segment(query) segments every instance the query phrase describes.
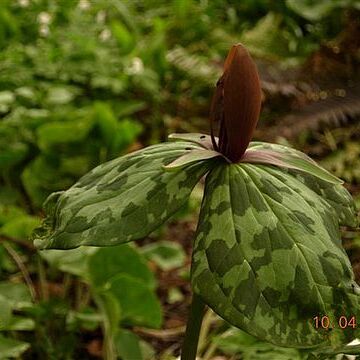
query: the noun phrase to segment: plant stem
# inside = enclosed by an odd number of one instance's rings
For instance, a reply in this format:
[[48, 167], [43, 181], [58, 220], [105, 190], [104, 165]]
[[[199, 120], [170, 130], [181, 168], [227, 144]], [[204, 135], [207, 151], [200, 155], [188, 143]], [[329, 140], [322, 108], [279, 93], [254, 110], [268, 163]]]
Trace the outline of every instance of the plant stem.
[[20, 271], [21, 272], [26, 284], [27, 285], [33, 301], [35, 302], [36, 300], [36, 292], [34, 284], [31, 278], [26, 266], [24, 264], [21, 258], [13, 247], [9, 244], [5, 242], [3, 245], [6, 250], [12, 258], [15, 263], [18, 267]]
[[181, 356], [181, 360], [195, 360], [197, 352], [199, 336], [200, 331], [204, 312], [205, 305], [202, 301], [199, 296], [194, 293], [190, 309], [190, 313], [187, 324], [185, 336], [183, 344]]

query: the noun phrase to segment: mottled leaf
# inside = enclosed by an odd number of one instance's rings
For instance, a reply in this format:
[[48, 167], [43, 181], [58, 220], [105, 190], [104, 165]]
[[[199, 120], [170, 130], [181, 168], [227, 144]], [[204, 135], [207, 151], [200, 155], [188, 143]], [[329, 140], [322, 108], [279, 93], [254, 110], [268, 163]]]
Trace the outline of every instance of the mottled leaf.
[[339, 230], [339, 220], [329, 202], [298, 179], [296, 175], [271, 166], [240, 163], [220, 165], [211, 171], [207, 178], [203, 203], [194, 247], [192, 269], [192, 281], [194, 289], [211, 308], [230, 323], [261, 339], [281, 346], [298, 347], [312, 347], [331, 342], [335, 346], [352, 339], [355, 333], [350, 329], [333, 329], [332, 333], [313, 328], [312, 318], [326, 314], [334, 324], [340, 316], [350, 317], [357, 314], [359, 306], [358, 288], [347, 256], [341, 245]]
[[209, 169], [211, 165], [211, 159], [193, 163], [170, 172], [165, 171], [164, 166], [186, 153], [190, 149], [201, 149], [198, 145], [188, 142], [177, 142], [155, 145], [116, 159], [101, 165], [89, 172], [67, 191], [50, 196], [45, 206], [48, 216], [45, 220], [43, 227], [35, 233], [35, 243], [37, 247], [65, 249], [84, 245], [105, 246], [118, 244], [141, 238], [147, 235], [158, 227], [181, 207], [187, 200], [193, 188], [199, 180]]
[[196, 149], [198, 150], [189, 150], [187, 153], [183, 155], [164, 167], [167, 170], [172, 170], [176, 169], [181, 168], [190, 164], [193, 163], [218, 157], [222, 157], [224, 156], [220, 153], [215, 151], [202, 149], [200, 150]]
[[[171, 140], [179, 141], [180, 140], [184, 141], [188, 141], [199, 145], [206, 149], [210, 150], [214, 150], [211, 138], [211, 136], [209, 135], [204, 134], [200, 133], [174, 133], [167, 136]], [[215, 137], [216, 141], [219, 139]]]
[[297, 150], [282, 145], [258, 142], [250, 143], [249, 149], [245, 153], [241, 161], [247, 163], [257, 163], [268, 164], [301, 171], [307, 173], [334, 184], [342, 184], [343, 181], [330, 173], [305, 154]]

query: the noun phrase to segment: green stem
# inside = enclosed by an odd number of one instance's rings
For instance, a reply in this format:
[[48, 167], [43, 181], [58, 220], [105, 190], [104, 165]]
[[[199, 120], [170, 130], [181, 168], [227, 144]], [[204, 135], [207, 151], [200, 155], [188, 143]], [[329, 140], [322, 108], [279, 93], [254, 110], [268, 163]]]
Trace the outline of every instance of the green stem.
[[199, 336], [204, 312], [205, 305], [202, 301], [199, 296], [194, 293], [190, 309], [190, 313], [187, 324], [185, 336], [183, 344], [181, 356], [181, 360], [195, 360], [197, 352]]

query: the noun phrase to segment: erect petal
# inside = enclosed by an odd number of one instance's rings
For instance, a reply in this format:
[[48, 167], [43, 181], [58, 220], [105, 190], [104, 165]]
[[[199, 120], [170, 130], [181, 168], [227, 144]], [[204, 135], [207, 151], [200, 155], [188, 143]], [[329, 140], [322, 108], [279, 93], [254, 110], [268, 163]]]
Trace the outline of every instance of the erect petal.
[[259, 117], [261, 105], [261, 89], [260, 82], [256, 66], [249, 53], [240, 43], [233, 46], [229, 53], [225, 62], [224, 72], [220, 86], [223, 86], [223, 104], [224, 120], [220, 127], [220, 141], [219, 148], [222, 153], [233, 162], [238, 162], [244, 153], [251, 139]]

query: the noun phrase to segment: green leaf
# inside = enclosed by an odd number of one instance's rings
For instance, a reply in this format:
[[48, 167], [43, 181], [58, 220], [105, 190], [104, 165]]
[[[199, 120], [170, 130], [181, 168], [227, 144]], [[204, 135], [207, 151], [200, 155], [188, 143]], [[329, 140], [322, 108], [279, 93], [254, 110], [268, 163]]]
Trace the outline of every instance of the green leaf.
[[96, 251], [89, 259], [88, 270], [91, 282], [95, 287], [99, 287], [103, 286], [115, 276], [121, 274], [126, 274], [144, 282], [150, 289], [154, 289], [155, 285], [155, 279], [153, 274], [149, 269], [143, 256], [142, 256], [133, 248], [126, 244], [123, 244], [118, 246], [107, 248], [102, 248]]
[[30, 236], [34, 229], [40, 225], [40, 218], [25, 214], [27, 215], [22, 215], [15, 218], [8, 222], [0, 228], [0, 234], [2, 234], [16, 238], [21, 239], [26, 239]]
[[359, 221], [358, 221], [356, 205], [350, 193], [346, 189], [346, 188], [339, 184], [334, 185], [326, 181], [324, 181], [307, 173], [301, 172], [294, 170], [289, 170], [288, 172], [305, 185], [312, 190], [329, 204], [340, 225], [354, 227], [358, 226]]
[[9, 138], [8, 140], [0, 143], [0, 170], [7, 169], [12, 166], [16, 165], [24, 159], [28, 153], [28, 146], [25, 144], [17, 141], [13, 142], [13, 141], [9, 142]]
[[213, 338], [213, 342], [217, 345], [218, 348], [226, 354], [233, 355], [237, 355], [241, 354], [241, 359], [246, 360], [266, 360], [270, 359], [279, 360], [298, 360], [303, 359], [297, 349], [278, 347], [266, 342], [262, 342], [242, 331], [238, 329], [233, 328]]
[[35, 323], [33, 319], [28, 318], [20, 316], [12, 316], [11, 320], [10, 321], [7, 326], [3, 327], [2, 330], [11, 331], [30, 331], [34, 330], [35, 326]]
[[127, 330], [119, 329], [114, 337], [114, 341], [118, 356], [123, 360], [143, 360], [143, 358], [140, 343], [140, 338], [135, 334]]
[[359, 287], [354, 281], [354, 275], [348, 258], [341, 245], [337, 217], [329, 203], [291, 174], [273, 166], [242, 164], [218, 165], [207, 177], [204, 198], [194, 247], [192, 269], [192, 282], [194, 289], [212, 309], [230, 323], [261, 339], [281, 346], [296, 347], [311, 347], [332, 341], [337, 345], [354, 337], [354, 331], [335, 329], [330, 333], [313, 328], [312, 318], [325, 313], [334, 324], [340, 316], [352, 316], [358, 314], [359, 302]]
[[[204, 148], [210, 150], [214, 150], [211, 138], [211, 136], [209, 135], [204, 134], [200, 133], [173, 133], [167, 137], [171, 140], [180, 141], [178, 140], [185, 141], [189, 141], [199, 145]], [[214, 141], [218, 142], [218, 138], [216, 136]]]
[[23, 354], [28, 348], [29, 350], [30, 344], [28, 343], [9, 338], [4, 337], [0, 335], [0, 359], [17, 358]]
[[94, 118], [100, 129], [101, 136], [104, 138], [106, 144], [110, 146], [113, 144], [116, 133], [117, 125], [117, 119], [114, 114], [109, 104], [99, 101], [94, 104]]
[[333, 10], [345, 7], [359, 7], [359, 2], [356, 0], [334, 0], [330, 1], [324, 0], [286, 0], [286, 6], [288, 7], [296, 13], [306, 19], [312, 21], [319, 21], [330, 14]]
[[12, 317], [12, 307], [10, 301], [1, 294], [0, 295], [0, 310], [1, 308], [0, 315], [0, 331], [6, 329], [9, 325], [11, 321]]
[[109, 281], [106, 287], [106, 291], [110, 293], [116, 298], [120, 305], [121, 311], [121, 322], [125, 324], [143, 326], [155, 328], [160, 328], [162, 321], [162, 316], [160, 304], [154, 292], [142, 281], [126, 274], [121, 274], [114, 277]]
[[253, 142], [245, 153], [241, 161], [247, 163], [257, 163], [268, 164], [301, 171], [310, 174], [333, 184], [342, 184], [343, 181], [330, 173], [305, 154], [297, 150], [282, 145], [258, 142]]
[[[22, 216], [26, 215], [26, 213], [24, 209], [20, 207], [17, 206], [4, 204], [4, 200], [6, 199], [1, 198], [0, 201], [1, 199], [2, 205], [0, 202], [0, 227], [9, 222], [10, 222], [20, 216]], [[6, 192], [11, 190], [10, 188], [6, 188], [2, 194], [2, 195], [6, 196]], [[12, 192], [11, 195], [13, 195]]]
[[117, 103], [113, 105], [117, 107], [115, 112], [117, 117], [120, 118], [132, 115], [135, 113], [140, 111], [146, 108], [146, 102], [142, 101], [134, 100], [127, 99], [129, 100], [116, 102]]
[[111, 30], [113, 35], [117, 41], [118, 43], [119, 48], [122, 54], [127, 54], [132, 51], [135, 45], [135, 38], [132, 33], [128, 30], [126, 26], [121, 23], [121, 22], [115, 20], [111, 22]]
[[155, 243], [154, 243], [143, 246], [141, 249], [142, 254], [148, 259], [156, 263], [162, 270], [167, 271], [174, 269], [183, 265], [186, 258], [186, 254], [180, 244], [168, 241], [160, 241]]
[[82, 178], [68, 190], [51, 198], [46, 206], [48, 217], [45, 221], [42, 229], [38, 230], [35, 235], [35, 245], [40, 248], [53, 248], [64, 249], [76, 247], [83, 245], [106, 246], [119, 244], [144, 237], [161, 225], [172, 215], [183, 206], [197, 182], [209, 169], [212, 163], [211, 159], [197, 162], [171, 172], [166, 172], [163, 167], [188, 151], [187, 148], [199, 150], [199, 146], [185, 142], [177, 142], [155, 145], [116, 159], [101, 165], [94, 169]]
[[118, 122], [117, 125], [115, 136], [112, 148], [114, 153], [118, 152], [125, 149], [133, 143], [136, 139], [143, 129], [142, 125], [135, 121], [130, 119], [125, 119]]
[[11, 304], [11, 308], [15, 310], [20, 310], [28, 308], [32, 306], [33, 304], [32, 300], [31, 295], [27, 286], [23, 283], [0, 282], [0, 292], [1, 296], [5, 299]]
[[65, 272], [88, 279], [89, 275], [88, 266], [88, 262], [90, 255], [98, 251], [98, 249], [90, 247], [79, 247], [79, 248], [67, 250], [44, 250], [39, 252], [40, 256], [44, 258], [50, 265], [59, 270]]
[[40, 126], [37, 130], [38, 146], [43, 151], [47, 151], [55, 149], [61, 144], [74, 143], [84, 141], [84, 140], [93, 126], [93, 122], [92, 119], [84, 118], [80, 118], [72, 121], [54, 121]]
[[224, 156], [220, 153], [215, 151], [202, 149], [200, 150], [190, 150], [185, 154], [183, 155], [164, 167], [167, 170], [172, 170], [176, 169], [181, 168], [192, 163], [214, 158], [218, 157], [222, 157]]
[[40, 206], [51, 192], [60, 189], [68, 187], [73, 183], [73, 178], [67, 177], [60, 173], [58, 164], [52, 161], [45, 156], [40, 155], [32, 161], [29, 164], [23, 171], [21, 177], [22, 182], [27, 193], [35, 206]]

